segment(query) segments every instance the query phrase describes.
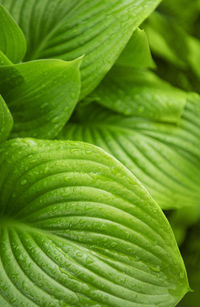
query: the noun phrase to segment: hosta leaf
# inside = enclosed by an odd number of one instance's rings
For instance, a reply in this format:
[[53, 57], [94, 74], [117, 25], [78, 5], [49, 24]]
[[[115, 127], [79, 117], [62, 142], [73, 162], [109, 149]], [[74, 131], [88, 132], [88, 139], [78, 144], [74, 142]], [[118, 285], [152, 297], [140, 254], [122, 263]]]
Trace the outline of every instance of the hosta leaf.
[[160, 79], [153, 73], [148, 71], [128, 69], [129, 68], [120, 68], [115, 66], [108, 74], [96, 90], [91, 94], [96, 101], [110, 109], [125, 115], [132, 115], [155, 119], [168, 122], [178, 122], [185, 104], [186, 96], [182, 91], [174, 88], [167, 83]]
[[71, 115], [72, 112], [77, 103], [80, 91], [80, 74], [79, 72], [80, 60], [76, 60], [71, 62], [67, 62], [60, 60], [42, 60], [40, 61], [34, 61], [13, 66], [4, 66], [0, 67], [0, 92], [8, 105], [14, 117], [14, 126], [12, 136], [28, 136], [42, 138], [54, 138], [63, 127]]
[[84, 62], [81, 67], [83, 84], [81, 98], [85, 96], [95, 88], [111, 67], [128, 41], [134, 31], [139, 25], [154, 9], [161, 0], [72, 0], [44, 0], [42, 1], [28, 0], [0, 0], [9, 10], [23, 30], [25, 34], [28, 44], [28, 51], [25, 59], [30, 60], [42, 58], [59, 58], [70, 61], [85, 54]]
[[67, 125], [58, 138], [74, 140], [80, 140], [92, 143], [103, 148], [107, 151], [112, 154], [129, 168], [149, 190], [154, 198], [162, 208], [166, 209], [179, 208], [192, 205], [199, 204], [200, 199], [199, 195], [200, 177], [200, 126], [199, 122], [200, 110], [200, 100], [199, 96], [194, 94], [190, 96], [185, 108], [179, 125], [164, 123], [137, 117], [127, 117], [116, 114], [97, 105], [92, 104], [87, 108], [79, 112], [74, 121]]
[[137, 68], [151, 67], [151, 68], [155, 66], [154, 62], [152, 58], [148, 40], [146, 33], [142, 30], [138, 28], [133, 34], [131, 38], [123, 51], [117, 61], [116, 64], [121, 66]]
[[13, 122], [12, 116], [11, 115], [8, 109], [6, 104], [3, 99], [1, 95], [0, 96], [0, 143], [6, 140], [12, 128]]
[[4, 144], [0, 150], [0, 218], [1, 222], [0, 231], [0, 290], [1, 300], [18, 307], [29, 306], [120, 306], [134, 307], [145, 306], [174, 306], [188, 290], [188, 286], [186, 272], [172, 232], [166, 219], [160, 209], [147, 192], [127, 169], [111, 156], [93, 145], [75, 142], [45, 141], [30, 139], [15, 139]]
[[4, 7], [0, 4], [0, 51], [1, 51], [6, 54], [9, 59], [14, 63], [16, 63], [20, 62], [23, 58], [25, 54], [26, 50], [26, 42], [23, 33], [12, 17]]

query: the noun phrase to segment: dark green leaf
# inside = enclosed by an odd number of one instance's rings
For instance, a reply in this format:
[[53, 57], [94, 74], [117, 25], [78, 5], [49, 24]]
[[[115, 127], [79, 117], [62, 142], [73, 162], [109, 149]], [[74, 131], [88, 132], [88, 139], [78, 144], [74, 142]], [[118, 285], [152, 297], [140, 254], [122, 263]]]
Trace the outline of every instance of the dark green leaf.
[[185, 261], [188, 272], [188, 274], [193, 292], [185, 296], [185, 297], [178, 306], [179, 307], [196, 307], [199, 305], [200, 299], [200, 246], [199, 242], [200, 234], [199, 222], [197, 225], [191, 228], [187, 236], [184, 244], [182, 248], [182, 253], [184, 257], [184, 261]]
[[186, 63], [189, 50], [187, 43], [187, 35], [182, 29], [175, 21], [170, 19], [169, 17], [162, 14], [158, 12], [154, 12], [147, 21], [144, 26], [144, 28], [148, 36], [151, 49], [156, 55], [163, 58], [179, 67], [186, 67], [188, 63]]
[[26, 42], [23, 33], [12, 17], [4, 7], [0, 4], [0, 51], [2, 51], [13, 63], [17, 63], [21, 61], [23, 58], [25, 54], [26, 50]]

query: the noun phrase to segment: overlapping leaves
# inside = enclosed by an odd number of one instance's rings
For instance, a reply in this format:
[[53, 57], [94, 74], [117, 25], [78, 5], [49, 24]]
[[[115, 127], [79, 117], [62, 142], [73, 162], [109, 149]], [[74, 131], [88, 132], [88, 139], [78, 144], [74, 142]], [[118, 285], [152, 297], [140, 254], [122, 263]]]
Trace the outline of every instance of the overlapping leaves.
[[199, 92], [200, 72], [199, 68], [200, 58], [200, 50], [199, 29], [200, 7], [199, 0], [190, 1], [184, 0], [173, 1], [169, 0], [164, 0], [158, 11], [151, 15], [149, 19], [145, 22], [144, 27], [149, 37], [150, 45], [156, 59], [156, 63], [158, 64], [158, 74], [173, 84], [188, 91], [195, 91]]
[[196, 95], [191, 95], [188, 100], [179, 125], [166, 123], [133, 116], [126, 117], [112, 112], [97, 105], [92, 104], [87, 108], [80, 111], [74, 121], [67, 125], [59, 137], [63, 139], [80, 140], [94, 144], [103, 148], [107, 151], [112, 154], [128, 167], [141, 181], [145, 185], [162, 208], [169, 209], [199, 204], [200, 166], [200, 126], [199, 122], [200, 108], [200, 98]]
[[198, 306], [200, 298], [200, 287], [199, 289], [200, 277], [199, 273], [200, 269], [200, 252], [199, 237], [200, 235], [199, 220], [198, 223], [190, 229], [186, 238], [185, 242], [182, 247], [181, 250], [184, 256], [184, 261], [185, 261], [188, 272], [189, 277], [191, 282], [191, 286], [193, 290], [193, 292], [187, 294], [183, 301], [182, 301], [177, 305], [180, 307], [194, 307]]
[[0, 94], [0, 143], [6, 140], [12, 128], [13, 122], [13, 120], [9, 110], [8, 109], [6, 104]]
[[27, 40], [28, 48], [25, 60], [52, 58], [62, 59], [70, 61], [83, 55], [85, 55], [81, 70], [82, 74], [82, 90], [81, 97], [85, 96], [95, 88], [114, 63], [135, 29], [155, 8], [159, 4], [160, 0], [123, 0], [95, 0], [91, 1], [87, 0], [64, 0], [60, 1], [50, 0], [41, 1], [29, 0], [1, 0], [0, 2], [8, 9], [24, 32]]
[[[0, 0], [6, 8], [0, 5], [0, 209], [0, 305], [5, 306], [123, 306], [175, 306], [189, 289], [185, 268], [169, 225], [159, 206], [166, 209], [180, 208], [171, 218], [171, 222], [183, 221], [185, 212], [191, 211], [186, 223], [182, 223], [179, 243], [184, 236], [186, 228], [199, 218], [200, 154], [200, 97], [194, 93], [189, 95], [169, 85], [147, 69], [156, 67], [151, 55], [147, 37], [144, 31], [137, 28], [158, 4], [160, 0], [93, 0], [43, 0]], [[151, 37], [150, 44], [156, 54], [157, 72], [161, 76], [163, 67], [166, 73], [164, 77], [180, 87], [188, 89], [199, 89], [199, 42], [193, 31], [198, 14], [193, 13], [198, 6], [197, 2], [184, 14], [183, 29], [173, 21], [179, 17], [180, 0], [175, 4], [170, 0], [166, 0], [157, 12], [147, 22], [145, 27]], [[16, 139], [5, 142], [11, 132], [11, 138], [28, 136], [45, 139], [60, 138], [64, 141], [44, 141], [33, 139]], [[91, 144], [98, 145], [122, 162], [129, 170], [108, 154]], [[62, 129], [70, 118], [78, 102], [87, 95], [85, 100], [79, 104], [70, 122]], [[157, 202], [158, 206], [134, 175], [145, 185]], [[166, 68], [166, 63], [170, 63], [170, 76]], [[175, 70], [176, 80], [170, 79]], [[173, 227], [177, 235], [180, 227]], [[79, 140], [90, 144], [68, 141]], [[188, 77], [188, 71], [192, 71], [191, 78]], [[12, 115], [14, 119], [14, 125], [12, 130]], [[109, 70], [104, 80], [98, 85]]]
[[[26, 42], [23, 33], [14, 20], [3, 6], [0, 3], [0, 51], [2, 51], [13, 63], [17, 63], [21, 61], [23, 59], [26, 52]], [[1, 60], [0, 63], [1, 65]]]
[[12, 133], [12, 136], [29, 136], [41, 138], [54, 138], [64, 126], [71, 115], [78, 101], [80, 90], [80, 76], [79, 72], [80, 60], [70, 62], [66, 62], [61, 60], [44, 60], [40, 61], [35, 61], [14, 65], [5, 65], [0, 68], [0, 92], [12, 112], [14, 119], [14, 125]]

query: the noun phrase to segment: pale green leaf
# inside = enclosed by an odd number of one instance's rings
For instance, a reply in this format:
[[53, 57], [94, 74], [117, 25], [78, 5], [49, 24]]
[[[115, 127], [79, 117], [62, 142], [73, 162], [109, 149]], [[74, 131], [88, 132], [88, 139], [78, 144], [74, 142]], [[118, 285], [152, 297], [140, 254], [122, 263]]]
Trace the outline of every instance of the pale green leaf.
[[133, 34], [125, 48], [118, 59], [117, 58], [116, 65], [118, 65], [127, 67], [140, 68], [147, 68], [145, 67], [154, 68], [155, 66], [154, 61], [153, 61], [147, 36], [144, 30], [142, 30], [138, 28]]
[[46, 60], [34, 61], [13, 66], [4, 66], [0, 67], [0, 93], [4, 98], [13, 115], [14, 121], [12, 136], [26, 136], [42, 138], [54, 138], [64, 126], [71, 115], [78, 101], [80, 90], [80, 75], [79, 71], [80, 61], [79, 59], [71, 62], [67, 62], [60, 60], [55, 60]]
[[168, 307], [175, 306], [182, 297], [188, 290], [187, 278], [184, 265], [168, 222], [161, 210], [134, 176], [127, 169], [111, 156], [93, 145], [76, 142], [48, 141], [43, 141], [31, 139], [15, 139], [4, 144], [0, 149], [0, 284], [0, 302], [5, 302], [16, 307], [39, 306], [120, 306], [140, 307], [144, 306], [153, 307], [157, 306]]
[[160, 0], [72, 0], [36, 0], [0, 0], [1, 3], [5, 5], [23, 30], [27, 40], [28, 45], [28, 49], [25, 60], [41, 59], [48, 58], [58, 58], [66, 60], [72, 60], [85, 54], [83, 63], [81, 67], [82, 77], [82, 87], [81, 98], [84, 97], [96, 87], [115, 62], [130, 38], [133, 32], [154, 9], [160, 2]]
[[138, 117], [127, 117], [114, 113], [99, 106], [91, 104], [88, 108], [83, 109], [72, 122], [68, 124], [59, 136], [61, 139], [80, 140], [91, 143], [103, 148], [107, 151], [112, 154], [132, 171], [148, 189], [153, 197], [163, 209], [181, 208], [185, 206], [199, 205], [200, 199], [199, 191], [200, 181], [200, 125], [199, 121], [200, 113], [200, 100], [199, 96], [194, 94], [190, 96], [183, 112], [181, 121], [178, 125], [167, 123], [163, 123]]
[[21, 61], [23, 58], [26, 52], [26, 42], [23, 33], [13, 18], [4, 7], [0, 4], [0, 51], [2, 51], [13, 63], [17, 63]]

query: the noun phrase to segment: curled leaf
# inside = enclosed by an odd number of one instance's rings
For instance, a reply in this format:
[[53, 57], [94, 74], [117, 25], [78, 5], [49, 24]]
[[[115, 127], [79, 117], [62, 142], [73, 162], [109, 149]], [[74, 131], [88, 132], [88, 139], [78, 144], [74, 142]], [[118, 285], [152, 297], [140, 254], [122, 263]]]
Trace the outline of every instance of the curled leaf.
[[54, 138], [64, 126], [70, 117], [78, 101], [80, 90], [80, 72], [79, 74], [80, 59], [71, 62], [67, 62], [60, 60], [47, 60], [35, 61], [11, 66], [4, 66], [0, 67], [0, 92], [8, 105], [14, 117], [14, 125], [12, 133], [13, 137], [19, 136], [24, 137], [26, 136], [42, 138]]

